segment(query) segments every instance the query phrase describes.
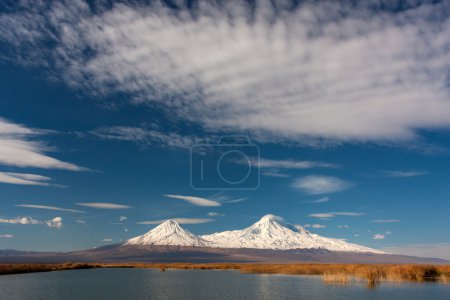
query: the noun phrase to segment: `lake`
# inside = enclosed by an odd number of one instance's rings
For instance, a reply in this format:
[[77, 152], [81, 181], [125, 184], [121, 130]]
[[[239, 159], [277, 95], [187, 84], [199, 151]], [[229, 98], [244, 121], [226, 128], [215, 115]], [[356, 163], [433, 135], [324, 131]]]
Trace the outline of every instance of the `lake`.
[[356, 283], [348, 285], [337, 285], [325, 284], [320, 276], [259, 275], [251, 274], [241, 274], [236, 271], [210, 270], [169, 270], [164, 272], [154, 269], [89, 269], [39, 273], [34, 273], [0, 276], [0, 299], [66, 299], [206, 299], [353, 299], [403, 299], [407, 300], [416, 299], [450, 299], [450, 285], [435, 283], [383, 283], [375, 288], [368, 288], [364, 283]]

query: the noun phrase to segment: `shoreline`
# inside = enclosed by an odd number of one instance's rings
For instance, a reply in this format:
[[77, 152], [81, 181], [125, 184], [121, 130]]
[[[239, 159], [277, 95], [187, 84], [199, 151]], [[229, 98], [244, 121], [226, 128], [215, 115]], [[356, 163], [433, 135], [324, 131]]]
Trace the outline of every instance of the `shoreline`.
[[265, 264], [243, 263], [80, 263], [68, 262], [66, 263], [0, 263], [0, 275], [6, 275], [56, 271], [101, 268], [141, 268], [158, 269], [163, 272], [170, 269], [187, 270], [237, 270], [244, 274], [272, 274], [295, 275], [311, 275], [322, 276], [324, 282], [333, 283], [348, 283], [352, 281], [366, 281], [368, 285], [374, 285], [381, 282], [435, 282], [450, 283], [450, 265], [424, 265], [402, 264]]

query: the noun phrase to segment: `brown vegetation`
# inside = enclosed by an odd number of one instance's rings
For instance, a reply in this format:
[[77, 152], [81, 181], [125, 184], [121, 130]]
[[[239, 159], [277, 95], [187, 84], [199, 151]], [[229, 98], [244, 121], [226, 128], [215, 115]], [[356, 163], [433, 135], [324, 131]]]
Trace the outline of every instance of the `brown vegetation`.
[[78, 269], [99, 268], [152, 268], [164, 271], [171, 269], [232, 270], [238, 270], [242, 273], [253, 274], [276, 274], [299, 275], [317, 275], [322, 276], [324, 282], [347, 283], [353, 280], [365, 280], [370, 287], [382, 281], [437, 281], [450, 283], [450, 265], [422, 265], [400, 264], [393, 265], [375, 264], [244, 264], [222, 263], [208, 263], [204, 264], [188, 263], [65, 263], [63, 264], [0, 264], [0, 275], [5, 274], [10, 274]]

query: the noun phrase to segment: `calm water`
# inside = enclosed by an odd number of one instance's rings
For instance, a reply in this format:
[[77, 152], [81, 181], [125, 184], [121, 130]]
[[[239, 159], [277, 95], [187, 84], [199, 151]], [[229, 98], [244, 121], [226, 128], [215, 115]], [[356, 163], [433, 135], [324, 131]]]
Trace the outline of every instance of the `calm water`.
[[373, 289], [369, 289], [363, 284], [358, 283], [345, 286], [324, 284], [320, 276], [297, 276], [241, 274], [234, 271], [190, 270], [169, 270], [165, 272], [148, 269], [92, 269], [90, 270], [80, 270], [0, 276], [0, 299], [146, 299], [322, 299], [403, 299], [407, 300], [416, 299], [450, 299], [450, 285], [427, 283], [383, 284]]

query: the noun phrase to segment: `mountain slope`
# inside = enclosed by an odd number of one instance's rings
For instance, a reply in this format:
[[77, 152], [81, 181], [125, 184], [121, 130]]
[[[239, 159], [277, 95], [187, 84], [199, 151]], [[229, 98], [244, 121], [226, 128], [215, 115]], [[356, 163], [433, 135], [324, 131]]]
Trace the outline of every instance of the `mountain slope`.
[[167, 220], [152, 230], [143, 235], [127, 240], [124, 245], [158, 245], [181, 246], [208, 247], [210, 246], [210, 243], [195, 235], [179, 226], [179, 224], [173, 220]]
[[210, 242], [214, 247], [225, 248], [246, 248], [269, 249], [285, 250], [296, 249], [324, 249], [332, 251], [366, 252], [382, 254], [384, 252], [336, 239], [322, 237], [316, 234], [312, 234], [300, 226], [295, 226], [284, 222], [283, 218], [272, 215], [267, 215], [251, 226], [242, 230], [228, 231], [200, 236], [200, 238]]

